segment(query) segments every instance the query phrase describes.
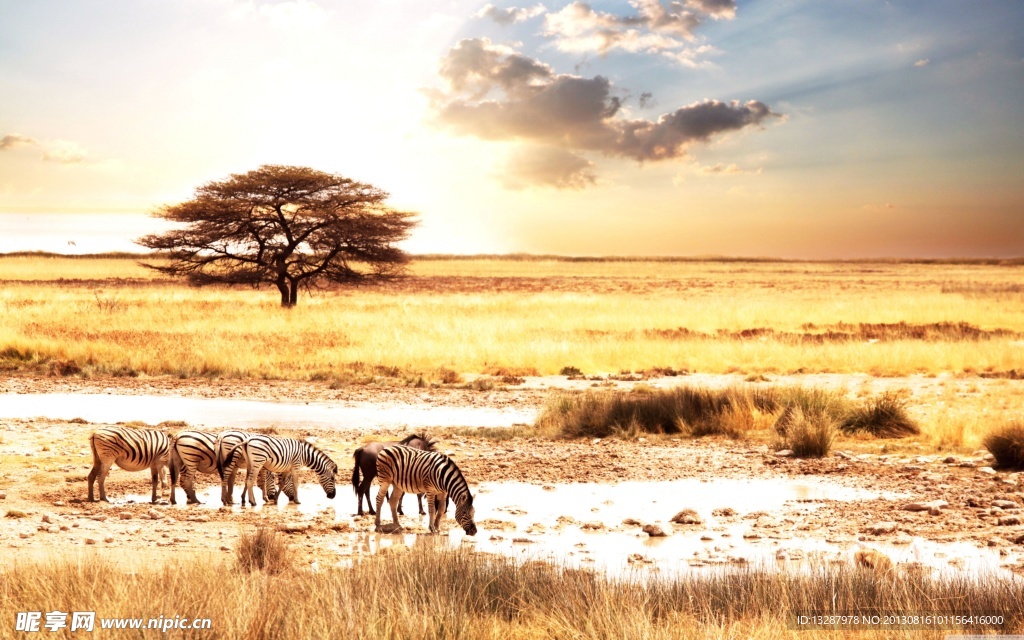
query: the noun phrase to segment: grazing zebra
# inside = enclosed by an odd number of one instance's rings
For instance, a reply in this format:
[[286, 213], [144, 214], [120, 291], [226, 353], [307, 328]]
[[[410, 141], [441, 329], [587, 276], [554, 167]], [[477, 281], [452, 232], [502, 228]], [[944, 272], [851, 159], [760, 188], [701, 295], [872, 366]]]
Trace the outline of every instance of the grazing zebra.
[[[353, 488], [357, 495], [357, 516], [363, 516], [363, 498], [365, 498], [369, 514], [376, 515], [369, 491], [373, 480], [377, 474], [376, 458], [384, 447], [395, 445], [404, 445], [427, 451], [435, 451], [435, 441], [428, 437], [413, 434], [400, 441], [384, 442], [372, 442], [357, 449], [353, 454], [354, 464], [352, 479]], [[424, 515], [422, 495], [417, 494], [419, 514]], [[401, 502], [399, 502], [399, 514], [404, 515]], [[359, 478], [362, 470], [362, 479]]]
[[468, 535], [475, 535], [477, 530], [474, 520], [473, 498], [463, 474], [451, 459], [439, 452], [427, 452], [401, 445], [394, 445], [383, 449], [377, 457], [378, 478], [380, 485], [376, 503], [377, 511], [375, 523], [378, 531], [381, 527], [381, 509], [389, 487], [394, 484], [394, 490], [389, 500], [394, 524], [400, 528], [397, 506], [405, 492], [423, 493], [428, 497], [429, 525], [431, 533], [437, 533], [444, 515], [442, 505], [446, 505], [448, 497], [456, 504], [455, 518]]
[[281, 475], [283, 488], [289, 499], [298, 504], [296, 471], [303, 466], [311, 468], [317, 474], [318, 479], [328, 498], [333, 499], [336, 494], [335, 477], [339, 467], [322, 451], [307, 441], [288, 438], [280, 438], [264, 435], [253, 435], [247, 440], [239, 444], [228, 454], [227, 467], [237, 466], [244, 461], [247, 471], [246, 483], [241, 503], [244, 507], [247, 496], [250, 505], [256, 506], [252, 488], [254, 479], [264, 469]]
[[[242, 457], [236, 458], [234, 464], [229, 464], [229, 457], [231, 453], [238, 445], [259, 434], [233, 430], [220, 433], [216, 438], [211, 455], [214, 462], [215, 472], [219, 474], [221, 479], [221, 497], [223, 506], [233, 504], [233, 495], [235, 479]], [[277, 500], [279, 493], [274, 474], [263, 468], [255, 481], [263, 493], [265, 501], [272, 502]], [[287, 496], [293, 496], [295, 490], [290, 478], [278, 477]]]
[[[187, 504], [200, 504], [195, 492], [195, 481], [197, 473], [218, 474], [217, 453], [219, 449], [217, 445], [221, 437], [212, 433], [191, 430], [181, 432], [171, 437], [170, 456], [171, 504], [177, 504], [175, 488], [180, 476], [180, 483], [187, 496]], [[257, 481], [263, 491], [266, 499], [271, 501], [277, 498], [277, 488], [274, 482], [274, 476], [265, 471]], [[231, 438], [243, 432], [224, 432]], [[243, 434], [246, 438], [251, 434]]]
[[126, 427], [108, 427], [98, 429], [90, 435], [90, 445], [93, 455], [94, 463], [88, 477], [88, 498], [90, 502], [94, 501], [94, 482], [98, 479], [100, 501], [108, 501], [105, 491], [105, 480], [114, 462], [125, 471], [138, 471], [149, 468], [152, 473], [152, 502], [157, 503], [157, 490], [163, 468], [169, 465], [169, 451], [170, 445], [168, 436], [161, 431]]

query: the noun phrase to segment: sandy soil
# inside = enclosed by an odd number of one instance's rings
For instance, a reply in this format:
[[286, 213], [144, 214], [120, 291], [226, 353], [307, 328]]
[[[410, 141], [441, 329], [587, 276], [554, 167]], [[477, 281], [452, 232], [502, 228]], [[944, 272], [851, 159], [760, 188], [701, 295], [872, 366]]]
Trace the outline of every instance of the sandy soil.
[[[993, 471], [983, 451], [939, 455], [922, 443], [880, 444], [876, 441], [845, 441], [825, 460], [801, 460], [779, 457], [763, 443], [659, 438], [631, 441], [611, 439], [560, 442], [523, 438], [499, 440], [473, 435], [471, 430], [437, 430], [439, 449], [455, 457], [470, 483], [520, 481], [543, 485], [583, 482], [612, 483], [627, 480], [818, 477], [846, 486], [900, 495], [896, 498], [827, 503], [826, 508], [752, 518], [749, 525], [756, 535], [767, 538], [783, 536], [825, 539], [839, 543], [908, 542], [912, 536], [935, 541], [967, 541], [997, 550], [1010, 567], [1024, 567], [1024, 481], [1021, 474]], [[149, 495], [148, 474], [113, 470], [106, 485], [113, 503], [87, 503], [86, 477], [92, 462], [86, 439], [96, 424], [43, 420], [0, 420], [0, 527], [0, 546], [27, 558], [49, 554], [55, 549], [109, 549], [111, 558], [142, 554], [172, 555], [183, 552], [231, 552], [239, 535], [259, 522], [293, 526], [292, 544], [306, 561], [333, 564], [355, 554], [376, 551], [373, 517], [336, 516], [333, 510], [310, 516], [288, 507], [241, 511], [125, 502], [125, 495]], [[537, 379], [520, 386], [483, 392], [460, 388], [425, 389], [354, 387], [333, 390], [321, 385], [290, 382], [189, 381], [169, 379], [126, 379], [92, 380], [20, 377], [0, 380], [0, 393], [54, 392], [129, 393], [308, 401], [424, 402], [455, 406], [542, 406], [552, 388], [626, 383]], [[918, 411], [941, 410], [941, 399], [960, 392], [980, 406], [1016, 411], [1021, 381], [917, 378], [879, 380], [846, 376], [802, 382], [827, 385], [830, 380], [854, 391], [905, 388], [920, 399], [935, 397]], [[363, 442], [400, 438], [402, 430], [368, 430], [299, 431], [298, 436], [314, 437], [340, 465], [338, 500], [354, 515], [356, 499], [348, 487], [352, 451]], [[407, 532], [424, 532], [424, 519], [406, 518]], [[913, 503], [930, 503], [931, 509], [907, 510]], [[622, 530], [623, 522], [604, 522], [610, 530]], [[679, 510], [687, 507], [685, 496], [676, 497]], [[216, 479], [207, 475], [200, 480], [208, 486]], [[643, 523], [649, 514], [637, 513], [635, 519]], [[482, 523], [480, 536], [490, 535]]]

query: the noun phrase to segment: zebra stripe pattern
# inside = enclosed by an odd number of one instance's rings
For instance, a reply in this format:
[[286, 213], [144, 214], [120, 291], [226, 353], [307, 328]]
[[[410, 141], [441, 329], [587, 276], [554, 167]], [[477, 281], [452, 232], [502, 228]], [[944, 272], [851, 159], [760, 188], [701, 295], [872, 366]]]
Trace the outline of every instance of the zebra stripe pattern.
[[[298, 504], [296, 471], [303, 466], [308, 467], [316, 473], [318, 479], [328, 498], [333, 499], [336, 494], [335, 478], [338, 470], [336, 463], [322, 451], [307, 441], [288, 438], [277, 438], [265, 435], [254, 435], [234, 449], [229, 455], [228, 466], [240, 464], [239, 456], [244, 460], [247, 470], [246, 486], [241, 500], [244, 507], [247, 496], [249, 503], [255, 506], [254, 494], [252, 490], [253, 480], [264, 469], [281, 475], [282, 483], [290, 500]], [[287, 492], [289, 482], [292, 493]]]
[[439, 452], [428, 452], [400, 445], [385, 447], [377, 457], [377, 467], [379, 487], [376, 504], [377, 513], [375, 522], [377, 530], [381, 531], [381, 508], [390, 486], [395, 488], [389, 500], [394, 524], [401, 529], [397, 507], [405, 492], [422, 493], [427, 496], [430, 533], [438, 533], [445, 512], [440, 507], [450, 498], [456, 505], [455, 519], [468, 535], [475, 535], [477, 530], [474, 520], [473, 496], [461, 471], [451, 459]]
[[[240, 464], [244, 463], [244, 455], [232, 456], [236, 447], [258, 434], [234, 430], [222, 432], [218, 435], [214, 444], [214, 455], [216, 470], [221, 479], [221, 499], [223, 505], [233, 505], [233, 494], [236, 476]], [[259, 472], [256, 482], [263, 493], [265, 501], [272, 502], [277, 500], [279, 493], [278, 486], [274, 476], [266, 468]], [[276, 479], [281, 482], [281, 487], [289, 497], [295, 495], [294, 485], [290, 477], [278, 476]]]
[[196, 431], [183, 431], [172, 437], [170, 466], [171, 486], [171, 504], [176, 504], [176, 493], [175, 489], [180, 475], [181, 485], [187, 496], [187, 504], [200, 504], [195, 492], [195, 481], [197, 473], [211, 474], [217, 472], [215, 445], [217, 437], [211, 433]]
[[90, 445], [93, 455], [94, 463], [88, 477], [88, 498], [90, 502], [94, 501], [94, 482], [98, 480], [100, 501], [108, 501], [105, 490], [105, 481], [113, 464], [127, 471], [139, 471], [149, 468], [152, 474], [152, 502], [157, 503], [157, 488], [163, 468], [169, 465], [170, 443], [168, 436], [161, 431], [123, 427], [109, 427], [96, 430], [90, 436]]

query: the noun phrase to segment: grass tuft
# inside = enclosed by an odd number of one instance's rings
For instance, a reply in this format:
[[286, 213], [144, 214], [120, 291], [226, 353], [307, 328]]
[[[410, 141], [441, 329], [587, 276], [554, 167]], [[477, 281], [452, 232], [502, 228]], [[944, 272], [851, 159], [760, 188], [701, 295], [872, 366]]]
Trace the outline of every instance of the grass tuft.
[[821, 458], [829, 453], [836, 437], [838, 430], [836, 423], [831, 417], [824, 413], [806, 415], [797, 405], [789, 405], [783, 412], [777, 420], [774, 426], [776, 432], [780, 437], [778, 448], [792, 450], [795, 457], [804, 458]]
[[241, 536], [236, 548], [236, 557], [238, 565], [244, 572], [265, 571], [269, 574], [279, 574], [288, 570], [291, 564], [291, 560], [288, 546], [283, 537], [273, 528], [265, 525], [261, 525], [252, 533], [246, 533]]
[[1024, 422], [1012, 422], [990, 432], [983, 440], [984, 447], [995, 457], [997, 465], [1002, 468], [1017, 469], [1024, 469]]
[[920, 428], [916, 422], [908, 416], [906, 409], [906, 401], [898, 393], [888, 392], [876, 398], [870, 400], [863, 406], [853, 408], [841, 422], [840, 427], [845, 433], [864, 432], [880, 438], [898, 438], [920, 434]]

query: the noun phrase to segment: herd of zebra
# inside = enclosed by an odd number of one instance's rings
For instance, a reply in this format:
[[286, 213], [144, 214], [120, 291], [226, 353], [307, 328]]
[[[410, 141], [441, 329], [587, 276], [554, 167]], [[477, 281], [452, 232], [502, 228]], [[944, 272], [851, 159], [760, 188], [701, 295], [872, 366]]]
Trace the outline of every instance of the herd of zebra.
[[[176, 504], [175, 488], [179, 481], [189, 504], [199, 504], [195, 489], [197, 473], [216, 474], [221, 478], [221, 504], [232, 505], [236, 473], [244, 467], [246, 476], [240, 505], [256, 505], [253, 487], [258, 484], [266, 501], [276, 501], [282, 491], [293, 503], [298, 503], [298, 484], [296, 472], [305, 466], [313, 470], [328, 498], [335, 498], [338, 466], [325, 452], [305, 440], [237, 431], [225, 431], [218, 434], [189, 430], [169, 435], [163, 431], [119, 426], [98, 429], [89, 436], [94, 464], [88, 476], [88, 500], [95, 501], [94, 486], [98, 481], [99, 499], [106, 502], [105, 480], [113, 464], [126, 471], [150, 470], [152, 475], [152, 502], [156, 503], [165, 467], [170, 473], [170, 503]], [[389, 502], [395, 527], [401, 529], [399, 521], [401, 499], [407, 491], [420, 495], [420, 514], [423, 515], [422, 496], [427, 497], [430, 532], [438, 533], [450, 499], [456, 506], [455, 519], [468, 535], [475, 535], [473, 498], [464, 475], [450, 458], [434, 450], [434, 441], [415, 435], [398, 442], [372, 443], [355, 450], [352, 483], [358, 499], [358, 515], [363, 515], [362, 502], [364, 495], [371, 515], [376, 514], [376, 530], [381, 530], [381, 508], [391, 486]], [[380, 483], [375, 510], [370, 502], [369, 487], [375, 475]]]

